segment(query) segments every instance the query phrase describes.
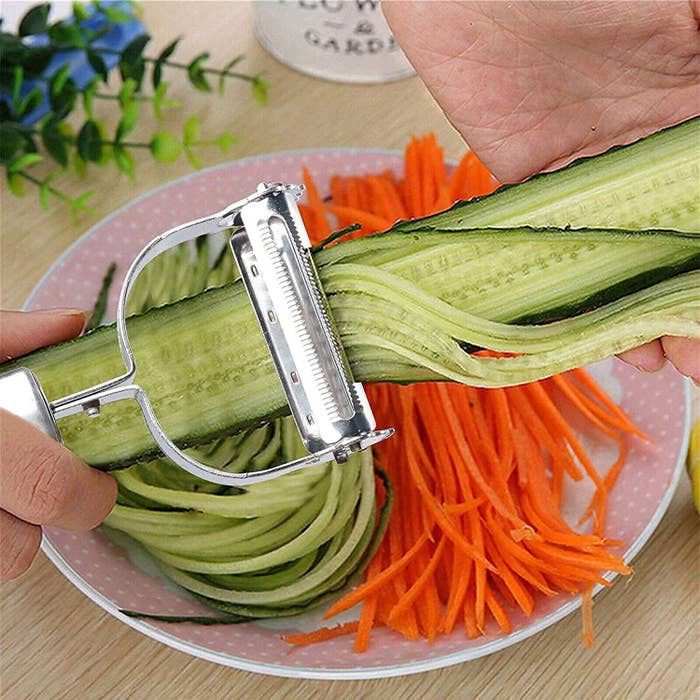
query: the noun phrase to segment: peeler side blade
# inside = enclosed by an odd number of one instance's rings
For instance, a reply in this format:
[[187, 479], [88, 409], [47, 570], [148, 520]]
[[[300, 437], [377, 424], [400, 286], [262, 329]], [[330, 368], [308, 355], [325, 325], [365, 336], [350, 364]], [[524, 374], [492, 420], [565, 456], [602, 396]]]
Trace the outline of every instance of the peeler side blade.
[[350, 450], [361, 449], [360, 440], [375, 431], [376, 423], [362, 386], [354, 381], [311, 255], [310, 242], [298, 209], [293, 191], [281, 186], [268, 189], [267, 196], [242, 206], [238, 218], [241, 228], [232, 234], [230, 244], [303, 442], [309, 453], [320, 453], [331, 449], [337, 460], [343, 461]]

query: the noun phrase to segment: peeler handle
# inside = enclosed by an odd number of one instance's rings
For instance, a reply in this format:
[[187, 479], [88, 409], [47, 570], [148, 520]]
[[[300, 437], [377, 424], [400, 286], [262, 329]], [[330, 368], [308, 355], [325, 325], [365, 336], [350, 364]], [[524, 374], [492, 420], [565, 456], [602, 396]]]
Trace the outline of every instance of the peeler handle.
[[0, 408], [5, 410], [25, 420], [56, 441], [61, 442], [61, 436], [48, 400], [35, 374], [28, 369], [20, 367], [20, 368], [0, 374]]

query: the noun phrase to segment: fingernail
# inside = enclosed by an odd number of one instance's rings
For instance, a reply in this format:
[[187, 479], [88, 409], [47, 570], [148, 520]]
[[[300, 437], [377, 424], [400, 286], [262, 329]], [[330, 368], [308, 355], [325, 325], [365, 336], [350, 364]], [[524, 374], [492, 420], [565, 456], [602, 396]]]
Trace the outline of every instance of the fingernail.
[[636, 369], [641, 372], [655, 374], [663, 370], [666, 365], [667, 360], [664, 356], [663, 361], [660, 365], [656, 366], [651, 366], [647, 364], [638, 364], [630, 362], [628, 363]]
[[61, 307], [58, 308], [34, 310], [29, 313], [40, 315], [47, 315], [64, 317], [68, 318], [75, 317], [82, 317], [82, 327], [80, 333], [83, 334], [92, 315], [92, 310], [87, 310], [68, 307]]

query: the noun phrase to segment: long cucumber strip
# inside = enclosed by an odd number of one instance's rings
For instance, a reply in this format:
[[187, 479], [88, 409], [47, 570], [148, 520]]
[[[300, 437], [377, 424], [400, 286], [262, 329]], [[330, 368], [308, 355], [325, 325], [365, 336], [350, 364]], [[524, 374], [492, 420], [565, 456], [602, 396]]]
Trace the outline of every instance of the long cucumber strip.
[[612, 149], [601, 155], [579, 160], [556, 172], [538, 175], [519, 185], [504, 187], [489, 196], [458, 205], [442, 214], [400, 224], [398, 229], [407, 232], [425, 229], [456, 230], [486, 226], [587, 226], [591, 228], [622, 228], [633, 229], [666, 228], [697, 233], [700, 216], [700, 199], [697, 194], [700, 175], [700, 116], [686, 122], [664, 130], [627, 146]]
[[304, 504], [326, 474], [328, 469], [325, 464], [281, 477], [284, 481], [275, 485], [265, 482], [251, 485], [237, 499], [231, 499], [224, 495], [216, 495], [201, 493], [186, 493], [162, 487], [152, 486], [141, 481], [130, 471], [121, 472], [117, 476], [119, 483], [129, 490], [158, 502], [181, 508], [195, 509], [201, 512], [225, 517], [242, 518], [255, 517], [275, 512], [292, 510]]
[[[241, 560], [241, 547], [235, 547], [230, 551], [234, 552], [233, 556], [226, 560], [203, 559], [201, 553], [195, 551], [189, 556], [174, 555], [147, 547], [159, 560], [183, 570], [202, 573], [242, 573], [261, 570], [282, 564], [306, 554], [332, 538], [349, 518], [355, 506], [355, 500], [359, 495], [357, 481], [359, 464], [351, 465], [347, 464], [343, 467], [335, 466], [332, 470], [331, 481], [328, 491], [324, 496], [321, 507], [312, 519], [305, 515], [302, 521], [303, 529], [287, 532], [273, 542], [270, 537], [257, 539], [256, 548], [265, 551], [255, 556], [250, 556], [251, 552], [245, 551], [246, 558]], [[343, 499], [340, 494], [347, 494]], [[299, 512], [311, 502], [310, 500]], [[266, 540], [270, 538], [270, 545]]]

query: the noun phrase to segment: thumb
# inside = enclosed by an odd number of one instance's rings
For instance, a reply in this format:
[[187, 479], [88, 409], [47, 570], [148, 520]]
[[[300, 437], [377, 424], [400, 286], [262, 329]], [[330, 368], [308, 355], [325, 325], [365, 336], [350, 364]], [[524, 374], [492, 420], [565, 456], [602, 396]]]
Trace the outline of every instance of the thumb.
[[0, 311], [0, 362], [25, 354], [35, 349], [73, 338], [79, 335], [84, 329], [87, 321], [88, 313], [78, 309], [55, 309], [29, 312], [15, 311]]

